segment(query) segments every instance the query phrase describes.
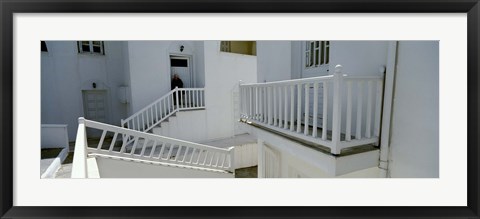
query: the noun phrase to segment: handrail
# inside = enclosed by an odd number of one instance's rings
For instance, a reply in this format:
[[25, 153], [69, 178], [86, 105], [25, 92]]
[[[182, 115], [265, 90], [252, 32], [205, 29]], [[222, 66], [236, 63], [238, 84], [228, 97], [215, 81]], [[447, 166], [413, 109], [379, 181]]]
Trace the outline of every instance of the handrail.
[[[79, 117], [79, 129], [77, 135], [77, 139], [75, 152], [79, 151], [79, 156], [75, 155], [74, 162], [75, 172], [86, 172], [86, 165], [84, 169], [80, 168], [86, 161], [86, 153], [81, 153], [85, 149], [88, 153], [127, 158], [132, 158], [144, 160], [197, 167], [234, 172], [234, 146], [227, 149], [171, 138], [119, 127], [85, 119]], [[87, 145], [86, 137], [86, 128], [98, 130], [102, 133], [98, 143]], [[107, 133], [111, 135], [111, 140], [107, 143]], [[76, 177], [81, 178], [86, 175], [77, 174]], [[126, 139], [134, 139], [130, 142]]]
[[287, 80], [285, 80], [269, 82], [261, 83], [256, 83], [242, 84], [240, 85], [246, 87], [251, 86], [261, 86], [280, 85], [287, 85], [292, 84], [305, 83], [317, 81], [327, 81], [332, 79], [333, 77], [333, 75], [329, 75], [327, 76], [323, 76], [306, 78]]
[[182, 110], [195, 109], [201, 109], [205, 107], [204, 88], [180, 88], [176, 87], [176, 88], [146, 106], [127, 118], [121, 120], [121, 126], [129, 129], [146, 132], [150, 130], [175, 113]]
[[79, 118], [78, 122], [79, 122], [75, 144], [74, 155], [73, 161], [72, 168], [71, 178], [87, 178], [87, 151], [86, 151], [88, 144], [87, 146], [87, 141], [85, 125], [84, 120], [83, 118]]
[[378, 144], [380, 132], [380, 121], [383, 90], [383, 68], [378, 76], [365, 75], [365, 76], [350, 75], [342, 74], [342, 65], [336, 65], [334, 75], [263, 83], [239, 84], [240, 112], [242, 120], [255, 123], [294, 137], [320, 144], [330, 148], [332, 154], [340, 154], [342, 149], [366, 144]]

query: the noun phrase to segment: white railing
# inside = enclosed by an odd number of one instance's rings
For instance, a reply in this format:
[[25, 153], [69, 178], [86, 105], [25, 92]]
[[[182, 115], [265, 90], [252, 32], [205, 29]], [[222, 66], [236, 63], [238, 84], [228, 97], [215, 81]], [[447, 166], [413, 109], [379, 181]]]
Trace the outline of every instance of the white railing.
[[383, 69], [379, 76], [349, 76], [342, 74], [342, 66], [336, 65], [335, 74], [326, 76], [265, 83], [245, 84], [240, 84], [240, 104], [241, 118], [246, 121], [255, 123], [289, 135], [329, 147], [332, 154], [340, 154], [341, 149], [368, 144], [378, 144], [380, 131], [380, 122], [383, 87]]
[[[87, 166], [86, 162], [87, 154], [94, 154], [116, 157], [149, 161], [208, 169], [227, 171], [234, 173], [234, 146], [227, 149], [214, 147], [180, 140], [128, 129], [79, 118], [79, 123], [75, 148], [74, 161], [72, 171], [72, 178], [85, 178], [87, 175]], [[87, 129], [99, 130], [102, 133], [100, 139], [87, 138]], [[132, 142], [127, 139], [134, 139]]]
[[176, 88], [129, 117], [121, 120], [121, 126], [130, 129], [145, 132], [150, 130], [172, 115], [176, 112], [183, 110], [201, 109], [205, 108], [204, 88]]
[[88, 173], [87, 170], [87, 151], [86, 151], [88, 146], [87, 141], [87, 137], [85, 123], [83, 122], [83, 118], [80, 118], [75, 143], [74, 156], [73, 160], [71, 178], [87, 178]]

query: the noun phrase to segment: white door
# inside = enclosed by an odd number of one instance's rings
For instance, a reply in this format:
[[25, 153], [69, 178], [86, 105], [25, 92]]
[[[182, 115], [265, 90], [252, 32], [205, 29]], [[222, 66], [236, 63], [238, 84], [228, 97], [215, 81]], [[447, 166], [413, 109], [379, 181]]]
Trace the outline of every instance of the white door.
[[174, 74], [178, 74], [183, 83], [183, 87], [185, 88], [189, 88], [193, 87], [192, 78], [192, 73], [190, 67], [190, 59], [187, 57], [170, 56], [171, 73], [171, 77], [172, 79]]
[[[108, 115], [107, 94], [107, 90], [84, 90], [83, 93], [84, 116], [87, 119], [104, 123], [108, 123]], [[90, 131], [86, 134], [93, 137], [100, 135], [99, 131]]]

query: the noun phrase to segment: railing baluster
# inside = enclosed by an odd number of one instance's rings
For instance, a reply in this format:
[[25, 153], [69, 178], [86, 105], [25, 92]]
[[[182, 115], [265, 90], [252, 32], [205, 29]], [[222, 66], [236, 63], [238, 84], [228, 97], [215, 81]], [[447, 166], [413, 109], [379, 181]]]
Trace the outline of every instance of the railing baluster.
[[254, 106], [253, 97], [253, 87], [249, 87], [249, 103], [250, 101], [249, 113], [248, 118], [251, 118], [253, 114], [253, 104]]
[[171, 155], [174, 147], [175, 145], [171, 143], [170, 144], [169, 151], [167, 155], [166, 160], [170, 160], [171, 159]]
[[141, 154], [140, 152], [140, 156], [144, 156], [144, 153], [146, 149], [148, 141], [150, 141], [148, 139], [144, 139], [144, 143], [142, 147]]
[[328, 84], [327, 82], [323, 82], [323, 98], [322, 96], [323, 101], [323, 105], [322, 120], [322, 140], [327, 140], [328, 122]]
[[183, 161], [184, 163], [188, 154], [188, 150], [189, 152], [190, 147], [186, 146], [185, 151], [183, 154], [183, 158], [181, 162], [183, 163]]
[[297, 87], [297, 123], [297, 133], [300, 133], [301, 131], [301, 115], [302, 95], [302, 84], [298, 84]]
[[269, 125], [273, 125], [273, 93], [273, 87], [268, 87], [267, 91], [268, 95], [267, 101], [268, 103], [268, 123]]
[[353, 82], [349, 81], [347, 83], [347, 100], [346, 111], [347, 109], [346, 116], [346, 134], [345, 132], [346, 137], [346, 141], [351, 141], [351, 136], [352, 110], [352, 83]]
[[263, 122], [265, 123], [269, 122], [267, 120], [267, 111], [268, 107], [267, 100], [267, 87], [263, 87], [263, 91], [262, 95], [263, 94], [262, 98], [263, 112], [262, 119], [263, 117]]
[[149, 156], [147, 157], [152, 157], [156, 148], [157, 144], [157, 140], [154, 140], [152, 148]]
[[208, 166], [212, 166], [214, 157], [215, 157], [217, 153], [215, 152], [211, 152], [213, 153], [209, 163]]
[[103, 130], [101, 137], [101, 138], [97, 147], [97, 149], [101, 149], [101, 148], [103, 144], [103, 142], [107, 132], [106, 130]]
[[310, 83], [306, 83], [305, 86], [305, 108], [304, 125], [304, 135], [308, 135], [309, 129], [309, 95], [309, 89]]
[[313, 124], [312, 135], [315, 139], [317, 136], [317, 123], [318, 105], [318, 83], [316, 82], [314, 82], [314, 86], [313, 105]]
[[374, 132], [374, 136], [376, 137], [379, 137], [380, 133], [380, 126], [381, 112], [383, 96], [383, 80], [379, 80], [377, 83], [376, 96], [375, 117]]
[[166, 146], [166, 143], [164, 142], [162, 142], [161, 147], [161, 149], [159, 153], [158, 159], [164, 159], [162, 157], [164, 150]]
[[207, 151], [206, 151], [204, 160], [203, 161], [201, 165], [205, 166], [206, 165], [206, 161], [209, 153], [211, 152]]
[[[277, 91], [276, 87], [271, 87], [273, 98], [273, 114], [272, 119], [273, 121], [272, 125], [275, 126], [277, 125], [277, 118], [278, 120], [277, 111]], [[271, 124], [270, 121], [269, 124]]]
[[282, 108], [283, 102], [283, 96], [281, 87], [278, 87], [278, 111], [277, 109], [278, 115], [278, 127], [281, 128], [283, 124], [283, 106]]
[[201, 156], [204, 152], [204, 150], [200, 149], [199, 150], [199, 151], [197, 159], [195, 163], [192, 163], [198, 165], [199, 165], [199, 161]]
[[227, 155], [222, 153], [222, 161], [220, 165], [218, 167], [224, 168], [224, 166]]
[[196, 150], [196, 148], [192, 148], [192, 154], [189, 161], [187, 163], [191, 164], [193, 160]]
[[219, 160], [221, 155], [222, 154], [218, 153], [215, 163], [214, 167], [217, 167], [218, 165]]
[[112, 151], [116, 142], [116, 141], [118, 134], [116, 131], [112, 139], [110, 146], [108, 150], [110, 152]]
[[163, 105], [162, 103], [162, 118], [165, 118], [167, 115], [168, 114], [167, 111], [166, 99], [165, 97], [162, 101]]
[[139, 138], [137, 135], [134, 139], [134, 143], [129, 154], [132, 155], [136, 149], [137, 143], [138, 145]]
[[366, 138], [371, 138], [371, 132], [372, 114], [372, 81], [369, 80], [368, 83], [368, 88], [367, 105], [367, 110], [366, 127]]
[[362, 111], [363, 93], [363, 81], [359, 81], [357, 85], [358, 86], [357, 89], [358, 89], [357, 94], [358, 94], [357, 99], [357, 115], [356, 130], [356, 134], [355, 139], [360, 139], [362, 138], [361, 134], [362, 120]]
[[284, 123], [284, 127], [282, 128], [287, 129], [288, 127], [288, 87], [286, 86], [283, 87], [284, 93]]
[[150, 120], [148, 110], [146, 110], [145, 113], [146, 117], [146, 121], [144, 126], [146, 126], [146, 128], [149, 128], [150, 124]]
[[290, 131], [294, 132], [294, 108], [295, 104], [294, 93], [294, 86], [296, 85], [291, 85], [290, 88]]
[[183, 146], [182, 145], [178, 145], [177, 152], [175, 155], [175, 159], [172, 161], [177, 161], [180, 154], [181, 149]]
[[258, 87], [255, 87], [255, 113], [254, 118], [255, 120], [259, 120], [258, 116], [259, 112], [259, 98], [258, 89], [259, 91]]
[[159, 120], [159, 116], [158, 118], [159, 114], [159, 108], [157, 103], [155, 103], [154, 107], [155, 105], [155, 114], [156, 122], [160, 121]]

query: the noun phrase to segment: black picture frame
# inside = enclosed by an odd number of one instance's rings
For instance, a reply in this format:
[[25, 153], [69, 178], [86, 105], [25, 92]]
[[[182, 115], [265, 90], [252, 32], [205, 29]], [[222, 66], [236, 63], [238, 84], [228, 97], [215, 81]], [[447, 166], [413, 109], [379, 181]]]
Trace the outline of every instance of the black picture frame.
[[[385, 217], [412, 218], [428, 217], [433, 218], [479, 218], [479, 182], [479, 160], [478, 139], [480, 135], [478, 127], [479, 79], [479, 16], [480, 8], [478, 0], [425, 0], [411, 1], [386, 0], [382, 1], [370, 0], [306, 0], [302, 1], [288, 0], [260, 0], [252, 1], [232, 0], [228, 1], [214, 0], [146, 0], [142, 1], [128, 0], [93, 0], [89, 1], [43, 0], [0, 0], [1, 22], [0, 60], [1, 72], [0, 76], [1, 88], [0, 138], [1, 142], [0, 175], [0, 192], [1, 196], [0, 211], [1, 218], [65, 218], [69, 217], [84, 218], [202, 218], [265, 218], [269, 217], [296, 218], [314, 217], [319, 218]], [[13, 116], [15, 112], [13, 106], [13, 13], [80, 13], [82, 12], [97, 13], [170, 13], [174, 12], [203, 13], [232, 12], [247, 13], [282, 13], [286, 12], [305, 13], [410, 13], [467, 13], [468, 33], [468, 160], [468, 194], [467, 207], [274, 207], [93, 207], [21, 207], [13, 206], [13, 128]]]

